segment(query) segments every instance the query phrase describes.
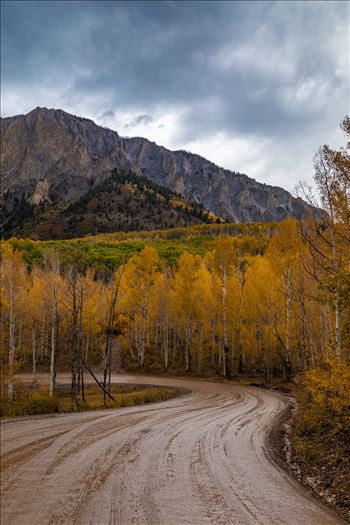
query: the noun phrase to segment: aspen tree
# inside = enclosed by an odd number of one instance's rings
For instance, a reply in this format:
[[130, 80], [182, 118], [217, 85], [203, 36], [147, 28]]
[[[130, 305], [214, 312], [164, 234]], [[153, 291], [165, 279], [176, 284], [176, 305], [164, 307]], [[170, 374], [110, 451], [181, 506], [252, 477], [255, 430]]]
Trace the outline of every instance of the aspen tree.
[[144, 365], [146, 347], [150, 341], [149, 325], [150, 321], [151, 293], [157, 271], [158, 255], [155, 249], [150, 247], [145, 247], [139, 255], [133, 256], [128, 262], [125, 268], [125, 272], [122, 289], [123, 295], [123, 309], [129, 319], [129, 338], [130, 344], [136, 347], [139, 367]]
[[198, 321], [197, 324], [197, 331], [198, 331], [196, 352], [197, 364], [197, 373], [200, 374], [202, 373], [204, 359], [206, 350], [210, 347], [210, 343], [212, 335], [213, 325], [213, 311], [212, 307], [214, 300], [212, 286], [212, 278], [203, 260], [197, 271], [197, 284], [195, 292], [196, 317]]
[[1, 286], [4, 291], [4, 300], [8, 306], [6, 310], [8, 322], [7, 330], [8, 338], [8, 360], [7, 365], [9, 381], [8, 382], [8, 394], [11, 399], [14, 394], [14, 385], [12, 377], [15, 369], [16, 351], [16, 328], [18, 325], [20, 315], [19, 306], [19, 296], [23, 291], [26, 279], [26, 269], [21, 254], [8, 249], [3, 255], [1, 266]]
[[60, 276], [60, 261], [56, 253], [52, 250], [45, 253], [45, 267], [47, 280], [46, 283], [49, 296], [51, 319], [51, 341], [50, 362], [49, 385], [50, 396], [52, 396], [56, 387], [56, 371], [57, 351], [58, 329], [59, 318], [58, 311], [58, 293], [61, 281]]
[[34, 268], [31, 275], [31, 285], [27, 294], [26, 300], [30, 306], [30, 310], [27, 310], [26, 322], [30, 328], [31, 334], [32, 364], [32, 383], [34, 387], [37, 381], [36, 374], [36, 367], [38, 359], [38, 346], [40, 321], [42, 317], [42, 313], [47, 307], [46, 299], [47, 293], [45, 289], [45, 274], [40, 268]]
[[154, 327], [154, 344], [156, 351], [159, 344], [162, 361], [165, 368], [168, 368], [169, 364], [170, 334], [170, 311], [169, 298], [171, 279], [170, 272], [163, 268], [163, 273], [160, 273], [156, 276], [153, 289], [152, 300], [152, 324]]
[[293, 266], [297, 259], [300, 248], [300, 241], [296, 220], [288, 219], [281, 223], [278, 231], [271, 241], [268, 248], [268, 254], [273, 268], [276, 274], [276, 278], [279, 276], [283, 278], [283, 282], [281, 288], [285, 301], [285, 333], [283, 338], [278, 329], [277, 324], [274, 327], [277, 338], [281, 348], [280, 356], [282, 361], [286, 377], [289, 382], [292, 376], [291, 340], [292, 314], [293, 284], [292, 280], [293, 272]]
[[[114, 273], [112, 281], [109, 283], [108, 292], [106, 299], [107, 304], [105, 332], [104, 366], [103, 375], [103, 386], [109, 393], [111, 390], [111, 376], [112, 354], [112, 344], [113, 338], [118, 334], [118, 330], [115, 325], [116, 317], [116, 311], [118, 296], [120, 288], [120, 285], [124, 270], [124, 266], [120, 266], [116, 272]], [[104, 392], [104, 401], [106, 404], [106, 392]]]
[[236, 252], [234, 240], [228, 237], [226, 238], [220, 238], [215, 241], [215, 246], [212, 258], [213, 266], [219, 277], [221, 284], [222, 321], [223, 330], [222, 341], [222, 375], [226, 377], [226, 362], [229, 351], [228, 334], [228, 321], [227, 314], [228, 310], [227, 301], [227, 285], [228, 279], [231, 274], [232, 273], [236, 263]]
[[195, 293], [198, 281], [198, 276], [196, 271], [197, 261], [191, 254], [185, 252], [180, 257], [177, 271], [174, 278], [171, 291], [171, 306], [173, 325], [184, 350], [185, 371], [191, 371], [192, 367], [192, 341], [194, 334], [196, 319], [196, 306]]
[[[300, 224], [303, 237], [312, 258], [312, 263], [307, 269], [308, 273], [313, 277], [326, 296], [332, 303], [334, 311], [334, 342], [335, 354], [339, 359], [350, 346], [350, 227], [350, 141], [347, 146], [335, 151], [327, 145], [321, 147], [315, 157], [315, 180], [318, 192], [318, 200], [326, 213], [314, 217], [313, 221]], [[340, 125], [349, 141], [350, 136], [350, 118], [346, 117]], [[344, 333], [346, 345], [342, 345], [342, 327]], [[309, 200], [314, 204], [314, 199], [309, 196]], [[345, 318], [342, 326], [342, 311]]]

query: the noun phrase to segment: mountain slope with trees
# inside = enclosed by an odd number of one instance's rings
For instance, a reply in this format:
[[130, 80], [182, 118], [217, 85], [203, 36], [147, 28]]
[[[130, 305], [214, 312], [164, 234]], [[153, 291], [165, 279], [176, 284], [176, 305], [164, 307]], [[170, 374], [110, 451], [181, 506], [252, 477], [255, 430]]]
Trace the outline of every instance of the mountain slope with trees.
[[208, 212], [200, 205], [195, 202], [186, 201], [183, 197], [162, 186], [157, 185], [144, 176], [135, 175], [131, 173], [123, 174], [113, 171], [109, 177], [99, 184], [94, 186], [78, 199], [66, 202], [52, 203], [42, 202], [38, 205], [28, 203], [22, 200], [16, 213], [9, 216], [6, 225], [6, 231], [17, 237], [28, 237], [36, 239], [66, 239], [104, 232], [123, 232], [161, 228], [183, 227], [203, 223], [222, 223], [221, 219]]

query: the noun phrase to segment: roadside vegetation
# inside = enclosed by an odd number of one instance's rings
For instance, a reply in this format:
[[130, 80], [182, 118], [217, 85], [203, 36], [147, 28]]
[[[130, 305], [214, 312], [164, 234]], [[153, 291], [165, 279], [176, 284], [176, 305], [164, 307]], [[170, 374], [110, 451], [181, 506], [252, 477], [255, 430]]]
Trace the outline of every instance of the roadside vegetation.
[[[68, 412], [71, 412], [76, 409], [72, 402], [69, 389], [58, 389], [52, 397], [50, 394], [49, 387], [43, 385], [34, 390], [21, 382], [17, 381], [15, 391], [15, 395], [11, 398], [5, 394], [1, 397], [0, 406], [0, 416], [7, 417], [33, 415]], [[81, 402], [79, 406], [79, 411], [86, 410], [93, 410], [105, 408], [115, 408], [126, 407], [167, 400], [174, 397], [179, 393], [176, 388], [157, 386], [131, 385], [113, 385], [110, 392], [114, 399], [110, 399], [104, 400], [100, 390], [97, 386], [91, 385], [87, 385], [84, 389], [84, 394]]]
[[298, 408], [293, 425], [292, 440], [292, 448], [296, 465], [296, 471], [301, 479], [314, 490], [324, 497], [328, 503], [335, 505], [344, 515], [348, 519], [350, 519], [350, 392], [350, 367], [347, 363], [333, 357], [327, 357], [323, 368], [311, 369], [302, 377], [297, 385], [292, 391], [298, 403]]

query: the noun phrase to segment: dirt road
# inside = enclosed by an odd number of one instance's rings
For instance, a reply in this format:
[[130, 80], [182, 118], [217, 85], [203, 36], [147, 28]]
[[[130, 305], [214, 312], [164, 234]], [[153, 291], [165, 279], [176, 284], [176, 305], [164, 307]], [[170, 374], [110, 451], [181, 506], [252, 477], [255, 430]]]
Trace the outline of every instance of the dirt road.
[[128, 382], [173, 385], [191, 389], [193, 393], [163, 403], [113, 410], [30, 418], [3, 422], [2, 427], [2, 525], [49, 525], [67, 524], [116, 525], [139, 524], [159, 525], [208, 524], [270, 525], [277, 524], [300, 525], [321, 525], [344, 523], [310, 496], [282, 470], [273, 463], [266, 449], [266, 433], [286, 401], [279, 394], [258, 389], [186, 380], [119, 376], [118, 382]]

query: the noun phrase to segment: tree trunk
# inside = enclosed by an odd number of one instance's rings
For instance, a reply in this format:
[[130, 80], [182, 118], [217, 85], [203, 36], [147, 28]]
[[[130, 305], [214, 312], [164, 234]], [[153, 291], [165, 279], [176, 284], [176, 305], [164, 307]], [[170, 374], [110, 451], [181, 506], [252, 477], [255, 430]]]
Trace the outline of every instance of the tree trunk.
[[81, 385], [82, 399], [85, 403], [85, 392], [84, 375], [84, 371], [83, 364], [81, 361]]
[[291, 274], [291, 269], [290, 264], [288, 264], [287, 271], [286, 279], [287, 293], [286, 319], [286, 339], [285, 346], [286, 352], [289, 357], [290, 354], [290, 345], [291, 323], [291, 313], [292, 297]]
[[12, 379], [13, 370], [14, 366], [15, 354], [15, 327], [14, 304], [14, 298], [12, 293], [10, 293], [9, 326], [9, 368], [10, 380], [8, 384], [8, 394], [11, 400], [13, 399], [14, 391], [14, 385]]
[[57, 298], [56, 293], [57, 295], [56, 285], [54, 284], [54, 288], [52, 300], [52, 307], [51, 330], [51, 344], [50, 367], [50, 379], [49, 388], [50, 396], [52, 397], [55, 390], [56, 384], [56, 342], [57, 320]]
[[36, 338], [35, 325], [33, 322], [32, 329], [32, 385], [35, 386], [36, 384]]
[[79, 381], [78, 376], [79, 370], [78, 347], [78, 311], [77, 282], [77, 272], [75, 268], [71, 269], [70, 282], [70, 291], [72, 303], [71, 304], [71, 322], [70, 326], [71, 334], [71, 345], [70, 343], [71, 351], [72, 365], [71, 369], [72, 373], [71, 390], [71, 396], [74, 408], [77, 409], [80, 402]]

